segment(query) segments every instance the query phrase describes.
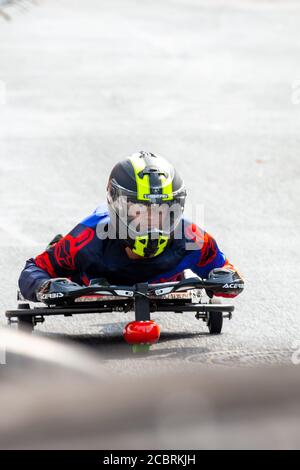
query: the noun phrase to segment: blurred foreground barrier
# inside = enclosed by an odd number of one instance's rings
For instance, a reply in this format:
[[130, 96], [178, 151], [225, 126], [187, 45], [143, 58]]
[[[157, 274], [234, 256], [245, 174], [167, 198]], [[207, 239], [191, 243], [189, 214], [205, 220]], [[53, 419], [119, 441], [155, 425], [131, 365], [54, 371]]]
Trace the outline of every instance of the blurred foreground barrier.
[[[140, 449], [281, 448], [300, 448], [299, 426], [300, 420], [300, 370], [297, 366], [259, 369], [238, 369], [198, 367], [188, 370], [179, 369], [175, 372], [148, 374], [146, 369], [142, 377], [118, 377], [110, 375], [108, 367], [103, 365], [100, 358], [79, 349], [59, 344], [52, 341], [2, 329], [0, 336], [1, 344], [6, 343], [8, 358], [11, 353], [20, 359], [28, 358], [23, 367], [1, 366], [0, 396], [1, 400], [0, 449]], [[40, 355], [39, 367], [34, 366]]]

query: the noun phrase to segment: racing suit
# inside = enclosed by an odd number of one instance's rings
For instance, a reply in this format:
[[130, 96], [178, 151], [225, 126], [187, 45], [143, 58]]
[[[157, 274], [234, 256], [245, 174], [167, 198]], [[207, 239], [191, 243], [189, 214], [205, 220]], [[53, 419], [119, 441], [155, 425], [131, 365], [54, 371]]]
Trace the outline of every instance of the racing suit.
[[[98, 236], [99, 230], [103, 233], [110, 220], [106, 206], [102, 205], [96, 209], [94, 213], [86, 218], [74, 228], [71, 232], [41, 254], [28, 260], [19, 278], [19, 286], [22, 294], [27, 300], [37, 301], [36, 293], [48, 279], [62, 277], [67, 278], [81, 285], [89, 285], [90, 279], [105, 278], [110, 284], [133, 285], [139, 282], [147, 282], [152, 283], [178, 280], [182, 278], [182, 273], [185, 269], [189, 269], [202, 278], [208, 278], [210, 273], [216, 268], [227, 268], [237, 273], [234, 267], [220, 250], [214, 238], [194, 224], [182, 218], [182, 237], [173, 240], [161, 254], [152, 258], [130, 259], [126, 253], [123, 242], [117, 239], [103, 238]], [[219, 296], [228, 297], [235, 297], [240, 291], [220, 292]]]

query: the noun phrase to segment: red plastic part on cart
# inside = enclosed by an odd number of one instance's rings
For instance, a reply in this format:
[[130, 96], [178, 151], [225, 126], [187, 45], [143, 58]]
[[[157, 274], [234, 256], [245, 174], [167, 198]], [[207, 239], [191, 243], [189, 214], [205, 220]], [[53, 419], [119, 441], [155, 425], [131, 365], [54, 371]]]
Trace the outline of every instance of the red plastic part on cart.
[[159, 340], [160, 334], [160, 327], [152, 320], [147, 321], [133, 321], [127, 324], [124, 329], [123, 334], [125, 341], [129, 344], [151, 344], [155, 343]]

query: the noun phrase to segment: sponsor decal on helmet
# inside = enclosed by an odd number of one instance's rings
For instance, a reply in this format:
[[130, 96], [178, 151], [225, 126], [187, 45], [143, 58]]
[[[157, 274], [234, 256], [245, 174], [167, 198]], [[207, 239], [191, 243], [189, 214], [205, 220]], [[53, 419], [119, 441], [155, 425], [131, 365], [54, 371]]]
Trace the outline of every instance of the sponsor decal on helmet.
[[167, 194], [144, 194], [144, 198], [147, 199], [153, 200], [162, 199], [166, 200], [170, 198], [169, 197]]

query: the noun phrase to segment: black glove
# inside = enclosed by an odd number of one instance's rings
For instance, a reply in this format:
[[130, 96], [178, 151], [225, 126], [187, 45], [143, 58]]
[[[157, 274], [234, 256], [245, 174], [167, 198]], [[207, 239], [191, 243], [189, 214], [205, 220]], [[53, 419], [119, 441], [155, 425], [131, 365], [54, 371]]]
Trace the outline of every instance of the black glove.
[[213, 297], [214, 295], [218, 296], [231, 297], [235, 297], [243, 291], [244, 287], [244, 282], [239, 273], [228, 268], [216, 268], [209, 272], [208, 279], [211, 281], [215, 281], [220, 284], [220, 290], [215, 289], [213, 290], [206, 290], [208, 296]]
[[83, 287], [71, 281], [67, 278], [53, 278], [43, 282], [40, 286], [36, 291], [36, 297], [38, 301], [44, 301], [47, 294], [65, 292], [71, 288], [73, 290], [77, 288], [80, 289]]

